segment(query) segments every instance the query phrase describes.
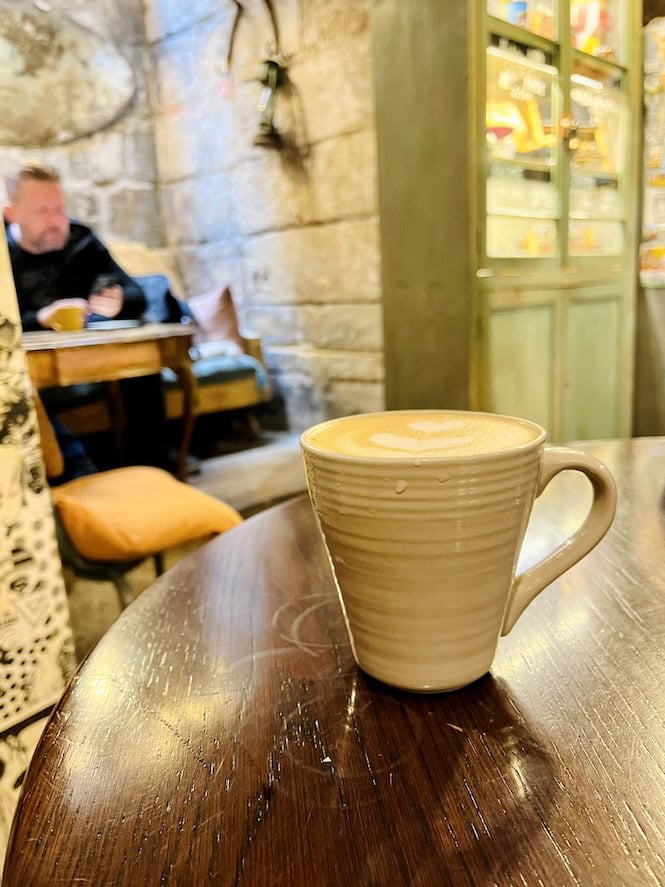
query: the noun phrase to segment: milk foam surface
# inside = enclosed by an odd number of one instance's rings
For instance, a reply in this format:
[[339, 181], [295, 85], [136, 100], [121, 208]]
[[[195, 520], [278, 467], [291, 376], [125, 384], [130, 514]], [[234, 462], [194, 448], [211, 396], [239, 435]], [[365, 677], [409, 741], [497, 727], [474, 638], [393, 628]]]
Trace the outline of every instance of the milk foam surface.
[[521, 421], [489, 414], [448, 411], [416, 411], [387, 412], [378, 414], [352, 416], [323, 423], [305, 433], [304, 440], [314, 447], [344, 455], [374, 458], [431, 458], [462, 457], [486, 454], [522, 446], [538, 438], [540, 432], [536, 427]]

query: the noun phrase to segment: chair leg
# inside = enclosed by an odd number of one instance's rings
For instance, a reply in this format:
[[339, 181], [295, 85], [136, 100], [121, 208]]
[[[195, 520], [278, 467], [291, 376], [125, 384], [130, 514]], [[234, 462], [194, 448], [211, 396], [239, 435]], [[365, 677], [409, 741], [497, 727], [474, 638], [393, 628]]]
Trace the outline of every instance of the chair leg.
[[261, 427], [256, 415], [252, 411], [248, 411], [246, 420], [250, 437], [255, 440], [259, 439], [261, 435]]
[[155, 566], [156, 576], [161, 576], [164, 572], [164, 560], [162, 552], [157, 552], [153, 557]]
[[107, 390], [107, 403], [111, 420], [115, 454], [118, 465], [124, 464], [125, 448], [125, 440], [124, 433], [126, 421], [125, 420], [124, 405], [118, 381], [115, 380], [108, 383]]
[[244, 409], [235, 418], [236, 427], [240, 426], [242, 432], [246, 435], [249, 440], [255, 441], [259, 439], [261, 435], [261, 426], [254, 412], [250, 409]]
[[109, 577], [115, 586], [117, 591], [122, 610], [123, 609], [133, 602], [135, 596], [130, 584], [123, 575], [115, 571], [110, 571]]

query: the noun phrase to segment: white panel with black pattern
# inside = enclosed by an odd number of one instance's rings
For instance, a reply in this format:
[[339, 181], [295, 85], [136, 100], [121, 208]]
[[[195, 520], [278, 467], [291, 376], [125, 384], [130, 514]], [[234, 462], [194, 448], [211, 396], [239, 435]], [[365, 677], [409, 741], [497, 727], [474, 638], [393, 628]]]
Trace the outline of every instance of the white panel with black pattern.
[[45, 475], [26, 359], [20, 345], [21, 327], [5, 239], [0, 239], [0, 858], [3, 853], [18, 793], [25, 771], [50, 709], [60, 696], [76, 665], [65, 590], [56, 540], [51, 501]]

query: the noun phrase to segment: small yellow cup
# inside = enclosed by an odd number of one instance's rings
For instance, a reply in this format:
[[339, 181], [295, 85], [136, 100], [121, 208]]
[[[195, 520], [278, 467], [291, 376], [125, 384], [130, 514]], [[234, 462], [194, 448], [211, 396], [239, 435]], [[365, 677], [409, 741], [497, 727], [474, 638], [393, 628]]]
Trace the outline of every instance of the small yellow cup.
[[52, 329], [59, 331], [74, 331], [83, 329], [84, 325], [84, 313], [82, 308], [75, 306], [64, 306], [57, 309], [51, 316], [49, 323]]

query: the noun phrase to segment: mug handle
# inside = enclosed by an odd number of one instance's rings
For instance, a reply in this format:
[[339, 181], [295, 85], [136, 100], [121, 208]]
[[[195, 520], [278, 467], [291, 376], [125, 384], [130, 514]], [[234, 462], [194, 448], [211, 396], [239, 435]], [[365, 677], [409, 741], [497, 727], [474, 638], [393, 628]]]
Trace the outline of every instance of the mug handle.
[[536, 497], [540, 496], [550, 481], [560, 472], [570, 469], [580, 471], [589, 478], [593, 489], [593, 499], [590, 510], [580, 529], [564, 542], [550, 555], [515, 579], [510, 593], [502, 624], [501, 635], [505, 636], [509, 633], [530, 602], [545, 588], [593, 549], [610, 527], [616, 511], [616, 487], [614, 479], [607, 468], [593, 456], [568, 448], [551, 448], [544, 451], [541, 472]]

